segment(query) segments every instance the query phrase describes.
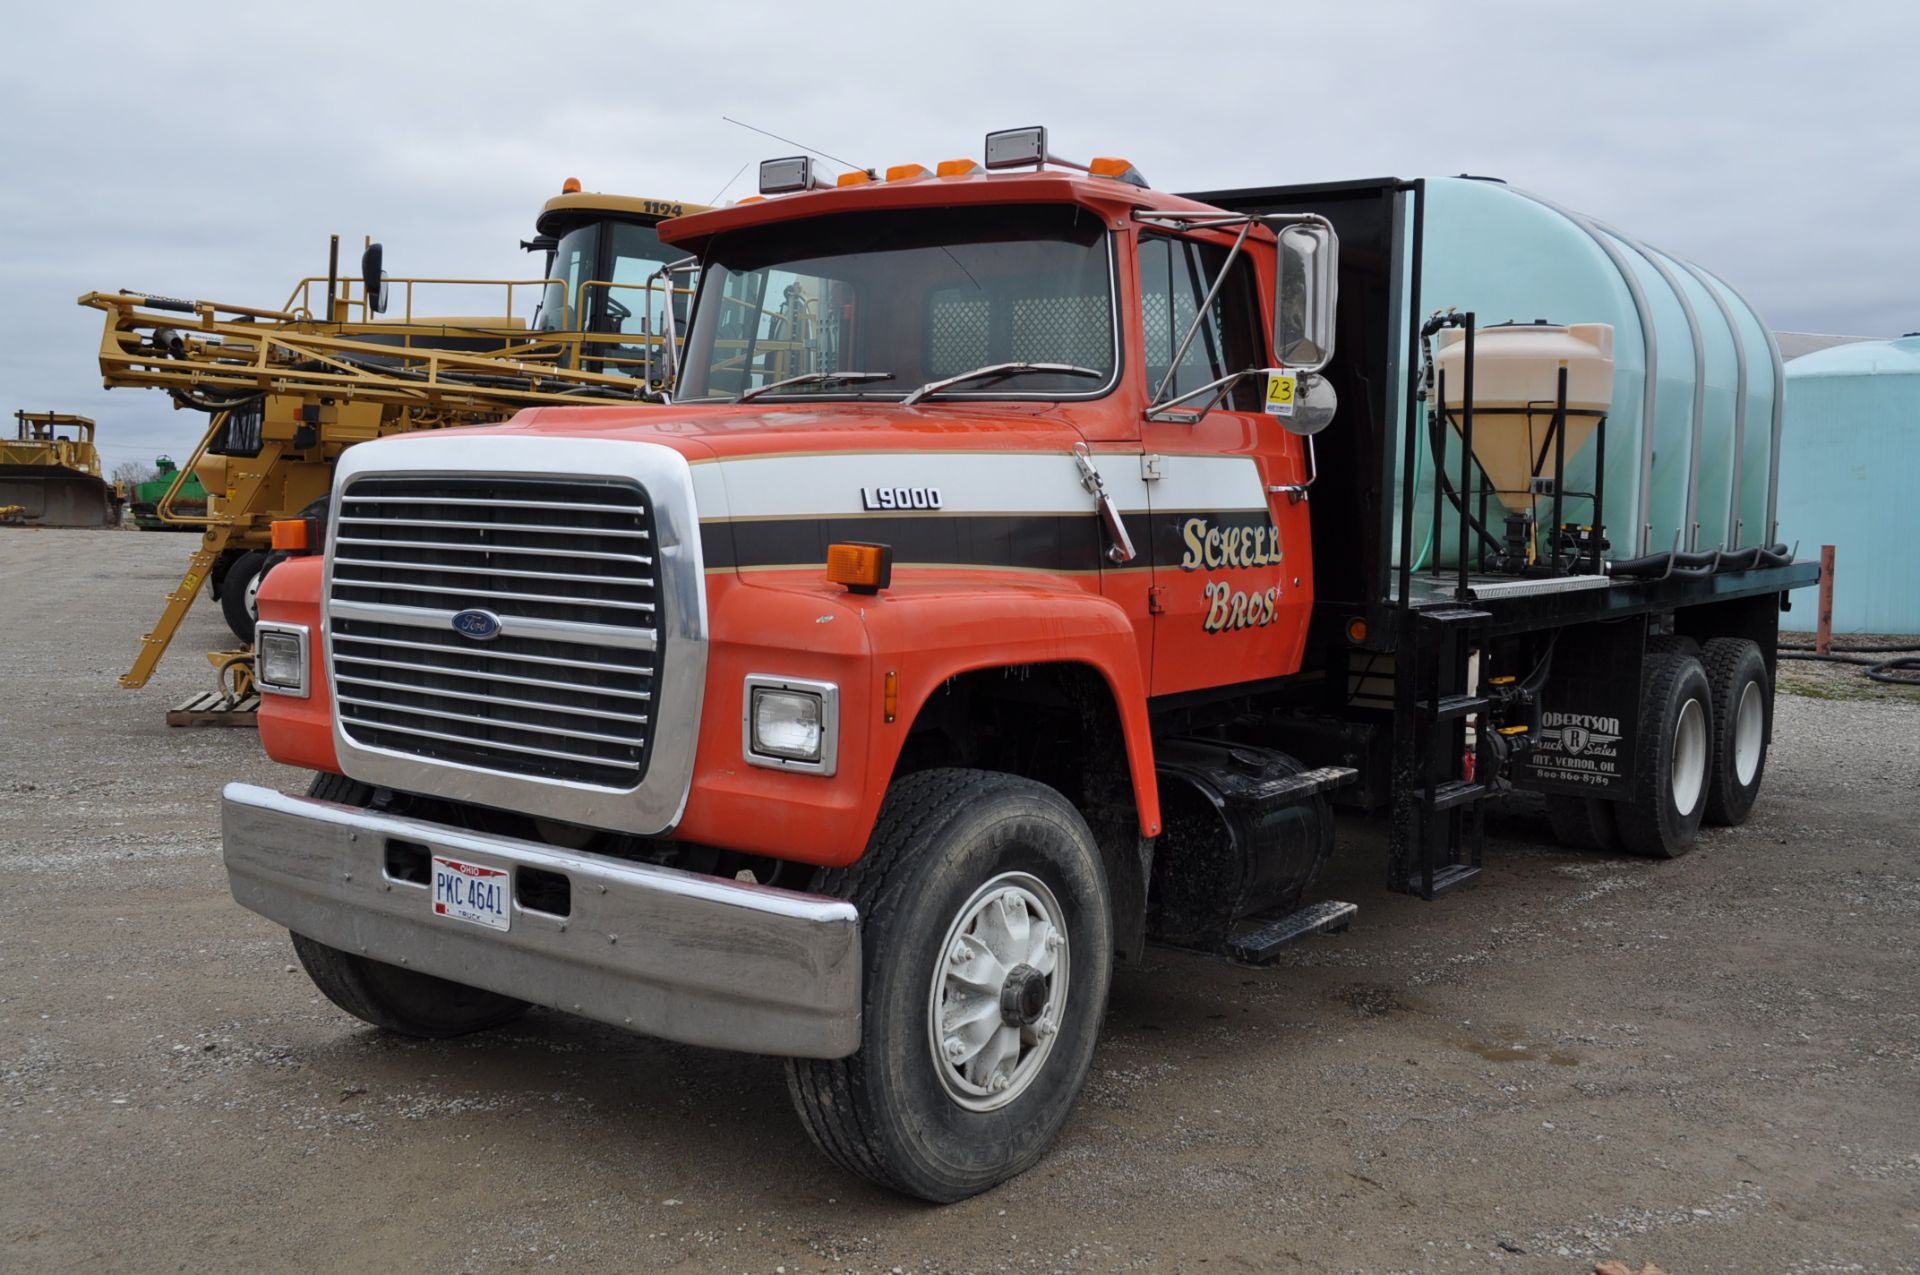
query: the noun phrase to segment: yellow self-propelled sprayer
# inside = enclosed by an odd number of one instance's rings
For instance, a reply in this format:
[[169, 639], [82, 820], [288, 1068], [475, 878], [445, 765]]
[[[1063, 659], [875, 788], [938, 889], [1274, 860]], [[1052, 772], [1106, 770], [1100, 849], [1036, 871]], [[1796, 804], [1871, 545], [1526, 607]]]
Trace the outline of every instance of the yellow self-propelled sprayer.
[[[165, 521], [203, 528], [202, 541], [120, 685], [136, 689], [147, 682], [203, 584], [220, 602], [229, 625], [243, 642], [251, 640], [258, 583], [272, 563], [271, 525], [326, 497], [340, 452], [354, 444], [394, 433], [495, 421], [530, 406], [660, 399], [691, 290], [669, 266], [679, 254], [659, 242], [655, 226], [698, 206], [581, 191], [573, 179], [543, 207], [526, 250], [545, 253], [546, 275], [535, 279], [388, 278], [380, 244], [367, 245], [360, 280], [340, 278], [336, 236], [327, 275], [301, 279], [279, 309], [177, 299], [129, 291], [87, 293], [78, 301], [106, 314], [98, 360], [106, 386], [164, 389], [178, 406], [209, 413], [209, 427], [156, 512]], [[210, 495], [204, 514], [174, 508], [174, 497], [188, 474], [197, 474]], [[421, 303], [452, 294], [489, 308], [471, 316], [425, 315]]]

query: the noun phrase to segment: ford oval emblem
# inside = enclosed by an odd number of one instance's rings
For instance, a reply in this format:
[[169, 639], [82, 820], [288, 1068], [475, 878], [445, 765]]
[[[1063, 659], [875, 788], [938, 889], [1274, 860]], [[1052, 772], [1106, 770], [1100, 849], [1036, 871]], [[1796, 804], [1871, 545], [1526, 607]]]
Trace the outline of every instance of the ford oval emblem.
[[491, 640], [499, 634], [501, 627], [500, 618], [492, 612], [482, 609], [466, 609], [452, 616], [451, 624], [455, 631], [469, 638], [477, 640]]

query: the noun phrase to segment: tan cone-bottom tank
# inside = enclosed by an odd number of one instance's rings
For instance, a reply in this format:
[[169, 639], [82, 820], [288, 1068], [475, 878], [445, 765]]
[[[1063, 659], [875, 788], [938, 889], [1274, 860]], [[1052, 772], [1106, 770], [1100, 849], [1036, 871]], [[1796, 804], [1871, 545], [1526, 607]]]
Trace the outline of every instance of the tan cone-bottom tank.
[[[1614, 377], [1613, 328], [1606, 324], [1549, 325], [1536, 324], [1487, 327], [1475, 332], [1472, 451], [1492, 486], [1494, 496], [1509, 512], [1531, 512], [1538, 497], [1532, 492], [1532, 478], [1553, 475], [1556, 446], [1552, 436], [1561, 367], [1567, 370], [1565, 458], [1570, 463], [1590, 439], [1599, 421], [1611, 408]], [[1465, 331], [1452, 327], [1438, 333], [1434, 365], [1444, 380], [1443, 407], [1457, 434], [1461, 430], [1466, 388]]]

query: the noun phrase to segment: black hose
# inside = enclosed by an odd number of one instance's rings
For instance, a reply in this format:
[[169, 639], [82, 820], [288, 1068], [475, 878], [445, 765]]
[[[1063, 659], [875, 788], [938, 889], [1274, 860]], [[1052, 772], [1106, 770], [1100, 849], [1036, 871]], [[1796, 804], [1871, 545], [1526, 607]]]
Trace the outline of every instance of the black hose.
[[[1782, 645], [1777, 648], [1779, 659], [1849, 665], [1861, 668], [1864, 676], [1873, 681], [1885, 684], [1907, 686], [1920, 686], [1920, 655], [1906, 655], [1897, 653], [1920, 652], [1920, 643], [1883, 643], [1854, 645], [1819, 653], [1811, 645], [1795, 643]], [[1889, 654], [1897, 654], [1893, 659], [1880, 658]]]
[[1756, 546], [1728, 553], [1723, 551], [1677, 552], [1664, 551], [1632, 559], [1616, 560], [1607, 564], [1608, 574], [1627, 576], [1665, 576], [1670, 570], [1673, 575], [1696, 578], [1720, 572], [1744, 571], [1758, 566], [1777, 567], [1792, 561], [1792, 552], [1785, 544], [1766, 547]]
[[[1897, 644], [1849, 644], [1832, 653], [1838, 655], [1856, 655], [1860, 654], [1920, 652], [1920, 643]], [[1802, 643], [1783, 643], [1776, 648], [1781, 652], [1813, 652], [1817, 649], [1815, 645]]]
[[1483, 543], [1498, 553], [1505, 554], [1506, 542], [1490, 533], [1480, 521], [1467, 511], [1461, 498], [1450, 482], [1445, 461], [1444, 430], [1438, 412], [1429, 411], [1429, 450], [1434, 459], [1435, 476], [1442, 491], [1471, 529], [1475, 531]]
[[1869, 667], [1864, 675], [1874, 681], [1893, 685], [1920, 686], [1920, 657], [1905, 657]]

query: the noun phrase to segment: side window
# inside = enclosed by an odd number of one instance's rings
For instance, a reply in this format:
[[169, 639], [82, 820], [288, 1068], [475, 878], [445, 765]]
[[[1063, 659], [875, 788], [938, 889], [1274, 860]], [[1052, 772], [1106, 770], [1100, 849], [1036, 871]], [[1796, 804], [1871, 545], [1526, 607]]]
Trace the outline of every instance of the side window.
[[[1177, 348], [1228, 253], [1224, 246], [1143, 234], [1139, 251], [1147, 388], [1150, 393], [1167, 374]], [[1231, 372], [1266, 365], [1251, 261], [1243, 254], [1236, 259], [1178, 367], [1166, 393], [1169, 398], [1194, 390]], [[1247, 378], [1234, 388], [1224, 405], [1237, 410], [1255, 411], [1260, 409], [1258, 378]]]

